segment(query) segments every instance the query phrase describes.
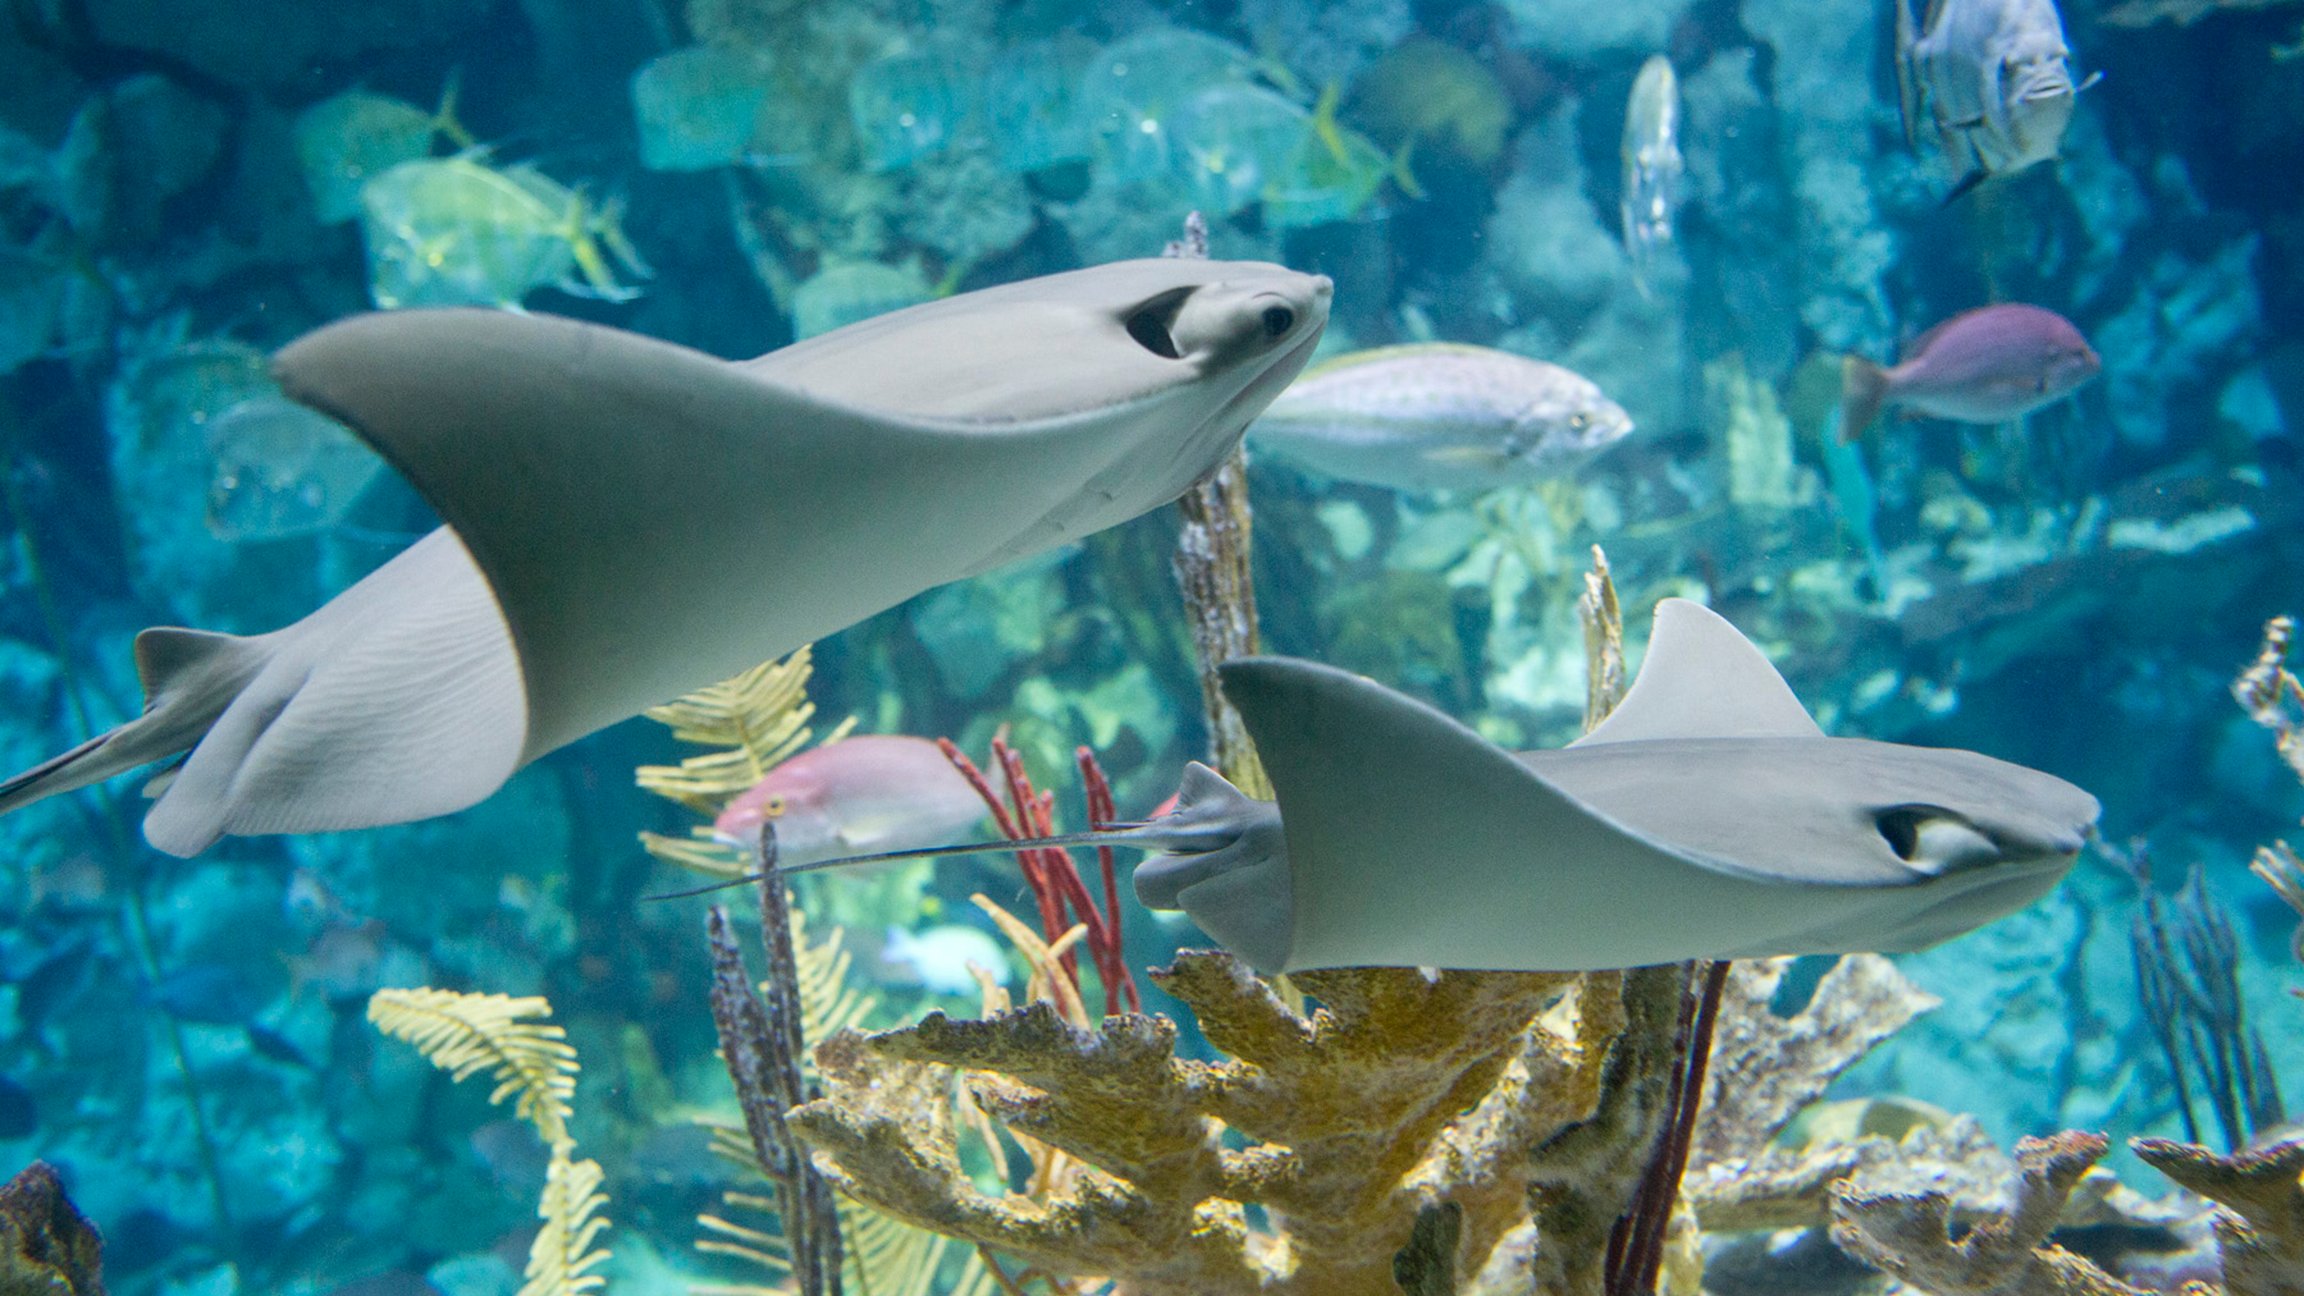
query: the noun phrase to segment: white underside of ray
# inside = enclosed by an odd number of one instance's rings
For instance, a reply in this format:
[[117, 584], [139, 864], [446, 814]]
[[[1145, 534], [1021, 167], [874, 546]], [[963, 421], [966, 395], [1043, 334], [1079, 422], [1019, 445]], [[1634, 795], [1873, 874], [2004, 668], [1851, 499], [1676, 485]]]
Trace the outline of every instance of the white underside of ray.
[[487, 583], [454, 534], [442, 528], [430, 534], [285, 633], [253, 679], [241, 688], [168, 783], [145, 819], [146, 837], [158, 850], [193, 855], [224, 835], [321, 831], [369, 826], [381, 806], [400, 819], [451, 813], [473, 803], [518, 768], [523, 701], [517, 660]]

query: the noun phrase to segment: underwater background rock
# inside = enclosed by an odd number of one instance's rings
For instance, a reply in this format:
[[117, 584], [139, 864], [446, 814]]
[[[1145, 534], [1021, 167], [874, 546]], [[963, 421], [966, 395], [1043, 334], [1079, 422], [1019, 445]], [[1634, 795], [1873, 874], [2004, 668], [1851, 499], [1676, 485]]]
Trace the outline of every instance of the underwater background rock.
[[[1219, 258], [1274, 261], [1337, 280], [1332, 348], [1468, 342], [1560, 365], [1593, 381], [1640, 429], [1561, 485], [1447, 501], [1251, 466], [1265, 647], [1371, 675], [1518, 749], [1558, 746], [1575, 732], [1585, 692], [1573, 599], [1587, 541], [1605, 542], [1627, 605], [1700, 595], [1767, 651], [1830, 734], [1974, 749], [2059, 774], [2102, 798], [2108, 841], [2143, 837], [2166, 924], [2212, 901], [2228, 918], [2231, 981], [2282, 1093], [2304, 1072], [2285, 905], [2245, 865], [2304, 814], [2297, 782], [2225, 689], [2273, 613], [2304, 607], [2293, 437], [2304, 399], [2297, 173], [2304, 165], [2293, 6], [2062, 3], [2076, 95], [2055, 156], [1944, 203], [1956, 166], [1902, 143], [1891, 10], [1874, 0], [1642, 0], [1610, 5], [1251, 1], [1223, 7], [694, 1], [660, 6], [43, 0], [0, 33], [0, 768], [22, 769], [137, 712], [125, 637], [154, 622], [252, 632], [293, 621], [438, 523], [409, 490], [315, 426], [282, 420], [263, 357], [388, 292], [564, 314], [735, 357], [939, 294], [1155, 253], [1197, 206]], [[704, 820], [632, 786], [632, 769], [693, 754], [645, 722], [572, 744], [460, 816], [360, 833], [230, 842], [185, 864], [139, 846], [134, 795], [56, 797], [0, 821], [0, 1075], [17, 1087], [0, 1152], [51, 1161], [105, 1238], [109, 1290], [327, 1292], [363, 1281], [462, 1294], [508, 1276], [494, 1244], [535, 1221], [534, 1166], [478, 1132], [500, 1115], [358, 1021], [368, 991], [424, 984], [549, 997], [586, 1062], [573, 1105], [583, 1149], [607, 1171], [617, 1290], [670, 1288], [669, 1270], [760, 1280], [687, 1244], [723, 1184], [673, 1112], [726, 1101], [698, 991], [709, 971], [689, 911], [631, 902], [673, 880], [632, 842], [636, 827], [679, 841]], [[1147, 816], [1201, 746], [1194, 669], [1167, 573], [1172, 520], [1155, 516], [921, 595], [818, 646], [814, 728], [951, 737], [980, 758], [997, 728], [1069, 815], [1074, 748], [1098, 750], [1126, 819]], [[2136, 875], [2092, 855], [2044, 902], [1897, 967], [1942, 1001], [1841, 1078], [1834, 1096], [1913, 1098], [1979, 1121], [1950, 1151], [2077, 1127], [2111, 1134], [2107, 1164], [2149, 1195], [2166, 1183], [2124, 1150], [2129, 1133], [2191, 1137], [2135, 959]], [[1845, 354], [1888, 360], [1933, 322], [2008, 300], [2069, 318], [2101, 357], [2103, 374], [2015, 429], [1898, 422], [1848, 452], [1826, 442]], [[802, 910], [857, 946], [850, 982], [902, 1026], [933, 1002], [877, 961], [887, 928], [996, 927], [966, 896], [1018, 900], [1012, 865], [961, 861], [803, 885]], [[1643, 63], [1669, 58], [1680, 103], [1671, 238], [1628, 257], [1621, 240], [1626, 106]], [[1131, 910], [1126, 962], [1143, 969], [1198, 937]], [[2211, 1095], [2185, 1071], [2198, 1143], [2226, 1142]], [[1822, 1199], [1803, 1199], [1808, 1242], [1833, 1254]], [[771, 573], [729, 570], [724, 598], [755, 598]], [[1769, 1276], [1765, 1248], [1707, 1271]], [[1785, 1009], [1822, 968], [1786, 974]]]

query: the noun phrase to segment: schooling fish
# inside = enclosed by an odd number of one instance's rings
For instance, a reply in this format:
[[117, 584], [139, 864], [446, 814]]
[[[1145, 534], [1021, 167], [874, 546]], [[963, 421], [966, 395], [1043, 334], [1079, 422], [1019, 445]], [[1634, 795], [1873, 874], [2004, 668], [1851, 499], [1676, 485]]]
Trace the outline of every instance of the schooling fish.
[[1164, 851], [1135, 869], [1135, 891], [1150, 908], [1181, 908], [1223, 945], [1264, 972], [1361, 965], [1537, 970], [1616, 969], [1690, 959], [1923, 949], [2018, 909], [2048, 892], [2068, 870], [2100, 813], [2094, 797], [2056, 777], [1976, 753], [1824, 736], [1767, 659], [1725, 620], [1687, 600], [1663, 600], [1639, 679], [1607, 720], [1567, 749], [1510, 753], [1440, 712], [1362, 677], [1297, 658], [1243, 658], [1222, 666], [1223, 689], [1240, 709], [1277, 793], [1277, 803], [1252, 800], [1203, 765], [1188, 766], [1176, 812], [1158, 820], [1041, 841], [947, 848], [975, 852], [1044, 844], [1123, 844]]
[[[1156, 258], [1119, 263], [958, 295], [846, 327], [743, 364], [595, 324], [489, 310], [420, 310], [362, 316], [324, 328], [281, 351], [273, 367], [286, 393], [340, 419], [400, 469], [447, 523], [291, 627], [250, 637], [156, 627], [135, 642], [147, 708], [137, 719], [0, 784], [0, 811], [189, 752], [150, 786], [145, 836], [166, 853], [194, 855], [223, 836], [344, 829], [429, 818], [480, 802], [527, 762], [602, 727], [833, 632], [924, 590], [1087, 535], [1173, 499], [1223, 456], [1309, 357], [1327, 320], [1331, 282], [1267, 264]], [[730, 597], [730, 572], [746, 572], [746, 597]]]
[[2053, 0], [1931, 0], [1923, 27], [1916, 33], [1909, 0], [1894, 0], [1899, 101], [1907, 143], [1916, 143], [1924, 104], [1957, 180], [1947, 202], [1990, 178], [2012, 173], [2056, 156], [2080, 91], [2093, 82], [2076, 84], [2061, 19]]
[[1317, 365], [1274, 401], [1250, 432], [1255, 445], [1330, 477], [1406, 491], [1481, 490], [1565, 475], [1633, 430], [1629, 416], [1588, 379], [1557, 365], [1490, 348], [1448, 343], [1397, 345], [1351, 353]]
[[2040, 307], [2007, 302], [1971, 310], [1935, 326], [1910, 347], [1904, 361], [1888, 369], [1856, 355], [1843, 361], [1841, 437], [1850, 441], [1868, 429], [1887, 405], [1901, 406], [1916, 414], [1969, 423], [1995, 424], [2016, 420], [2069, 394], [2101, 371], [2101, 360], [2070, 320]]
[[1621, 146], [1622, 182], [1620, 209], [1623, 240], [1638, 288], [1647, 295], [1654, 266], [1674, 236], [1674, 219], [1685, 168], [1677, 142], [1680, 110], [1675, 73], [1668, 58], [1656, 54], [1641, 67], [1630, 92]]
[[934, 743], [918, 737], [864, 734], [805, 751], [777, 765], [756, 785], [735, 797], [715, 820], [714, 833], [737, 846], [753, 843], [764, 823], [774, 823], [779, 860], [792, 863], [929, 844], [970, 828], [987, 813], [985, 803]]

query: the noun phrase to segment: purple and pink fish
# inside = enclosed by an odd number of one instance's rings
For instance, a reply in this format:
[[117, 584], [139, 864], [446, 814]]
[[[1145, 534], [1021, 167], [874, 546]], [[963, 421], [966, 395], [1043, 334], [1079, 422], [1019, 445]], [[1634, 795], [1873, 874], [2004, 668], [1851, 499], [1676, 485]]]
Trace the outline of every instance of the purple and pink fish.
[[1979, 424], [2009, 423], [2065, 396], [2101, 372], [2101, 360], [2071, 321], [2052, 311], [2021, 303], [2003, 303], [1971, 310], [1937, 325], [1912, 344], [1901, 363], [1887, 368], [1855, 355], [1845, 358], [1842, 379], [1842, 440], [1853, 440], [1869, 428], [1887, 406], [1900, 406], [1911, 414]]
[[749, 844], [767, 821], [775, 824], [779, 864], [793, 865], [852, 854], [873, 853], [932, 845], [973, 827], [986, 813], [985, 803], [934, 743], [918, 737], [864, 734], [808, 750], [776, 766], [762, 781], [734, 798], [714, 821], [714, 835], [734, 844]]

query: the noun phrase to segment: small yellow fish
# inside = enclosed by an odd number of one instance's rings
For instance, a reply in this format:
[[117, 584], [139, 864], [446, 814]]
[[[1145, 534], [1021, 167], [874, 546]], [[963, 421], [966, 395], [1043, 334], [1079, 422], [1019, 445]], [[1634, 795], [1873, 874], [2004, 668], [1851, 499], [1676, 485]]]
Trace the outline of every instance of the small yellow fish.
[[547, 285], [611, 300], [627, 300], [638, 292], [620, 283], [609, 258], [635, 277], [651, 274], [622, 233], [618, 203], [595, 207], [584, 193], [562, 185], [526, 164], [494, 169], [470, 152], [451, 158], [406, 161], [366, 183], [361, 192], [373, 298], [380, 308], [459, 305], [517, 306], [529, 291]]
[[1385, 347], [1347, 354], [1313, 368], [1277, 398], [1251, 429], [1255, 445], [1330, 477], [1409, 491], [1482, 490], [1565, 475], [1634, 429], [1628, 414], [1588, 379], [1560, 366], [1489, 348], [1446, 342]]
[[457, 78], [451, 74], [438, 107], [430, 112], [396, 98], [358, 89], [339, 94], [303, 110], [295, 123], [295, 142], [307, 186], [323, 224], [352, 220], [361, 214], [361, 192], [366, 183], [401, 163], [430, 156], [437, 139], [445, 138], [456, 149], [470, 149], [477, 142], [456, 117]]

